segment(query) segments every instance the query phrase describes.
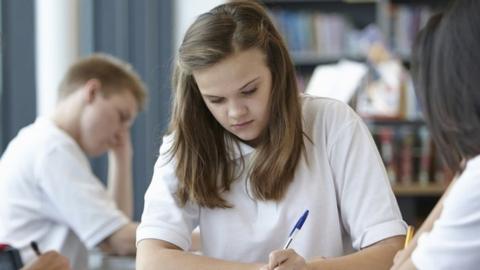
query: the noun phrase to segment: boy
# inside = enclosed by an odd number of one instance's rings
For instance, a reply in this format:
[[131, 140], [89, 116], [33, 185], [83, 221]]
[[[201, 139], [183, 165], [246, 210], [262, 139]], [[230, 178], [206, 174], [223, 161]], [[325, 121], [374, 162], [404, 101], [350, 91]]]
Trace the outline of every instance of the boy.
[[[96, 54], [80, 60], [71, 66], [61, 82], [59, 89], [59, 101], [51, 117], [40, 117], [32, 124], [22, 129], [9, 144], [0, 161], [0, 197], [3, 201], [0, 205], [0, 242], [10, 243], [20, 249], [25, 263], [31, 261], [35, 256], [29, 247], [30, 241], [36, 241], [43, 250], [56, 250], [70, 259], [73, 269], [80, 270], [88, 268], [88, 250], [98, 245], [102, 250], [121, 255], [135, 254], [135, 231], [137, 226], [129, 217], [132, 211], [131, 176], [132, 147], [129, 134], [129, 130], [137, 114], [145, 104], [146, 90], [138, 75], [126, 64], [107, 55]], [[108, 151], [109, 155], [109, 193], [92, 172], [88, 158], [100, 155]]]

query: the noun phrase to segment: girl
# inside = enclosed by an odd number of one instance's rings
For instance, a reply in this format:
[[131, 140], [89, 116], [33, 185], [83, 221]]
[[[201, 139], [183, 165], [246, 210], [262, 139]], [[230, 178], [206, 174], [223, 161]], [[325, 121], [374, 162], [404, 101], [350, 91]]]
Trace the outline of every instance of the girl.
[[424, 108], [425, 117], [433, 138], [442, 156], [451, 170], [457, 172], [458, 177], [454, 180], [427, 220], [418, 233], [418, 246], [416, 238], [403, 254], [398, 255], [393, 269], [479, 269], [480, 261], [480, 121], [480, 15], [480, 0], [459, 0], [454, 2], [450, 9], [444, 13], [433, 16], [418, 37], [413, 62], [417, 94]]
[[[357, 115], [346, 105], [334, 100], [301, 96], [297, 88], [294, 68], [283, 41], [263, 8], [252, 1], [239, 2], [235, 1], [217, 7], [199, 17], [188, 30], [181, 45], [173, 77], [174, 98], [170, 132], [164, 139], [151, 184], [146, 194], [146, 202], [141, 224], [137, 232], [138, 249], [137, 256], [137, 269], [153, 269], [161, 265], [163, 269], [360, 269], [388, 269], [392, 264], [394, 254], [402, 245], [405, 227], [380, 158], [368, 130]], [[302, 229], [287, 250], [281, 250], [292, 226], [307, 208], [310, 214]], [[189, 249], [191, 232], [197, 225], [201, 228], [202, 256], [184, 252]]]

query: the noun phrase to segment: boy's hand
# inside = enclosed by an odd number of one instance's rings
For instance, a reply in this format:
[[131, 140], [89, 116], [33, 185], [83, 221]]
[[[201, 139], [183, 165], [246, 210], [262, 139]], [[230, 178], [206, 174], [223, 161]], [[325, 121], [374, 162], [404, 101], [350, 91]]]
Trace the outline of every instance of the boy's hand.
[[122, 160], [126, 158], [130, 158], [131, 157], [133, 153], [133, 149], [131, 140], [130, 131], [126, 130], [116, 136], [116, 140], [111, 149], [111, 151], [115, 158]]
[[40, 256], [34, 261], [28, 265], [22, 268], [21, 270], [69, 270], [70, 268], [69, 262], [68, 258], [65, 257], [55, 251], [50, 251], [45, 253]]

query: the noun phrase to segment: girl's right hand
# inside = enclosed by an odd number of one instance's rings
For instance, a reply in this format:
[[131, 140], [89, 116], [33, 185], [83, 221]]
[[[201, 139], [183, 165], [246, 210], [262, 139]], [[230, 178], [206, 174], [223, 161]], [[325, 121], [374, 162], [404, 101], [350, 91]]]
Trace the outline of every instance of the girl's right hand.
[[269, 261], [267, 265], [263, 266], [260, 270], [287, 270], [291, 269], [302, 270], [307, 270], [307, 264], [304, 258], [298, 254], [293, 249], [289, 249], [281, 250], [276, 250], [270, 253], [269, 257]]

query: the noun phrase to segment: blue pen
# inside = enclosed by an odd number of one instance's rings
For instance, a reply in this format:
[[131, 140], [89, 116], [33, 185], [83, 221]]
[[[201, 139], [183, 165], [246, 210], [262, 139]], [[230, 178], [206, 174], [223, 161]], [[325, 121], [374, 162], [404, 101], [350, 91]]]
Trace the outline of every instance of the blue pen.
[[304, 223], [308, 216], [309, 212], [309, 210], [306, 210], [302, 216], [299, 219], [296, 224], [293, 228], [289, 235], [288, 241], [287, 242], [284, 247], [284, 249], [288, 249], [288, 248], [293, 240], [298, 231], [301, 229]]

